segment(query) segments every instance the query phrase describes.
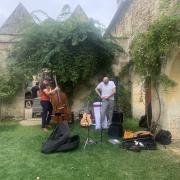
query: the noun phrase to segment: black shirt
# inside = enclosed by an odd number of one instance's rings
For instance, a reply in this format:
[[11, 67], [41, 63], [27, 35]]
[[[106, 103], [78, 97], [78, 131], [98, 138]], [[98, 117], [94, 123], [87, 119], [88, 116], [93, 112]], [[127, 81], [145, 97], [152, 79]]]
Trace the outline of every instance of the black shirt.
[[32, 98], [37, 98], [37, 91], [39, 91], [39, 86], [35, 85], [37, 86], [32, 87], [31, 91], [32, 93]]

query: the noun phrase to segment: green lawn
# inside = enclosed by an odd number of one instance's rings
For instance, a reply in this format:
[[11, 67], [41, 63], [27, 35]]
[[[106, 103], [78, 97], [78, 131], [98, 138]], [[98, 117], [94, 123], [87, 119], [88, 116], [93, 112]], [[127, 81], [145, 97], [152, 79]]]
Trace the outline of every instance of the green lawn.
[[[80, 148], [73, 152], [45, 155], [40, 152], [42, 142], [46, 140], [49, 134], [42, 132], [39, 126], [31, 127], [24, 127], [18, 124], [18, 122], [0, 122], [0, 180], [32, 180], [38, 177], [43, 180], [89, 180], [119, 180], [130, 179], [135, 180], [148, 179], [157, 180], [155, 179], [180, 180], [180, 158], [178, 157], [160, 150], [152, 151], [144, 151], [137, 153], [125, 150], [116, 145], [112, 145], [108, 143], [106, 133], [104, 136], [104, 143], [101, 145], [89, 145], [84, 151], [83, 147], [86, 136], [86, 129], [82, 128], [75, 124], [71, 125], [71, 130], [72, 134], [79, 134], [81, 138], [81, 143]], [[125, 126], [133, 130], [137, 130], [135, 121], [129, 120]], [[91, 132], [95, 138], [99, 137], [99, 133], [92, 131]]]

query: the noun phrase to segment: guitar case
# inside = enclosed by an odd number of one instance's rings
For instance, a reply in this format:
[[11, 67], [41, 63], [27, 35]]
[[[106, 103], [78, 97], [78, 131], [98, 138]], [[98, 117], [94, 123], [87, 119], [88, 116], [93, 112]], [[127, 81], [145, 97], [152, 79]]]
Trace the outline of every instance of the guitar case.
[[122, 142], [122, 147], [128, 150], [131, 150], [131, 147], [137, 147], [141, 150], [155, 150], [157, 149], [157, 145], [153, 136], [151, 135], [145, 135], [141, 136], [140, 134], [140, 136], [133, 138], [128, 139], [124, 139]]

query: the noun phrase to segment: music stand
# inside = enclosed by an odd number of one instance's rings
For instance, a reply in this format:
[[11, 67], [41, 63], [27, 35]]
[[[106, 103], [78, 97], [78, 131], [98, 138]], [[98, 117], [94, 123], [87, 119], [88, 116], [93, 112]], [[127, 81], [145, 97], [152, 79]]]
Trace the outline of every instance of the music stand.
[[90, 128], [91, 124], [88, 124], [90, 123], [86, 120], [88, 125], [87, 126], [88, 132], [86, 140], [84, 145], [84, 149], [85, 149], [87, 144], [96, 144], [96, 142], [91, 138], [90, 137]]

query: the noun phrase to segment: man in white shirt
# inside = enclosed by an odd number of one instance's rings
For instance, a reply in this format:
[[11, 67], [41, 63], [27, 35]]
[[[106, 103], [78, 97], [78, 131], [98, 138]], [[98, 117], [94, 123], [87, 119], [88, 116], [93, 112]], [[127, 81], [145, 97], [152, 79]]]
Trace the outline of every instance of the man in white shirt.
[[96, 93], [98, 94], [102, 101], [101, 114], [101, 124], [103, 124], [105, 119], [105, 116], [107, 116], [108, 123], [109, 127], [112, 121], [112, 119], [114, 104], [114, 95], [116, 92], [116, 87], [113, 81], [109, 81], [109, 79], [108, 77], [104, 77], [102, 82], [99, 83], [95, 89]]

